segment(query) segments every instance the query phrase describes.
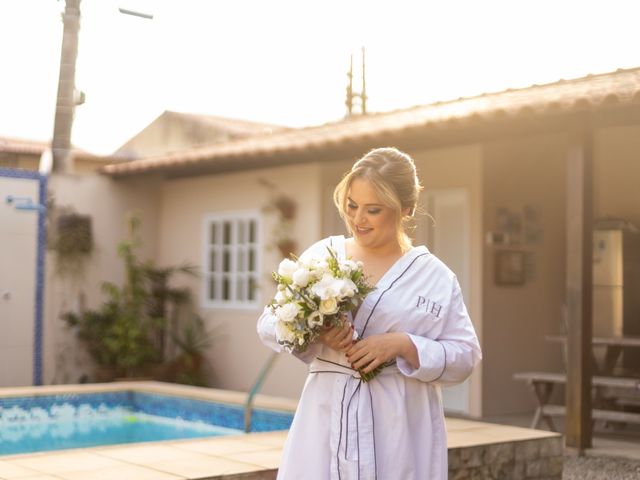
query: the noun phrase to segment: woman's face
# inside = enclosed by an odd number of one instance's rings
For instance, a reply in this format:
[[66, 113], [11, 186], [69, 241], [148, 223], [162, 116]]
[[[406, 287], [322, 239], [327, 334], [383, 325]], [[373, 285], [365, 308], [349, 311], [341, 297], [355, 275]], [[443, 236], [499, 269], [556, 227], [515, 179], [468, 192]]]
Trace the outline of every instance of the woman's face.
[[347, 207], [347, 218], [357, 244], [366, 248], [374, 248], [387, 247], [393, 243], [397, 244], [396, 217], [394, 210], [382, 204], [371, 183], [365, 179], [357, 178], [352, 181], [348, 192]]

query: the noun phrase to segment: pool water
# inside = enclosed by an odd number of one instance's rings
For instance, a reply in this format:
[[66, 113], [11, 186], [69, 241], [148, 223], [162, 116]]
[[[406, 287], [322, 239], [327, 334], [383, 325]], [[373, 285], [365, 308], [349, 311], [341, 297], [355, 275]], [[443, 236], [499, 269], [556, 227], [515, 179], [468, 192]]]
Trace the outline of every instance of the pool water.
[[[129, 391], [94, 394], [80, 394], [45, 396], [0, 398], [0, 455], [116, 444], [217, 436], [243, 433], [244, 412], [241, 406], [172, 396]], [[293, 414], [256, 409], [252, 421], [252, 431], [279, 430], [289, 428]]]

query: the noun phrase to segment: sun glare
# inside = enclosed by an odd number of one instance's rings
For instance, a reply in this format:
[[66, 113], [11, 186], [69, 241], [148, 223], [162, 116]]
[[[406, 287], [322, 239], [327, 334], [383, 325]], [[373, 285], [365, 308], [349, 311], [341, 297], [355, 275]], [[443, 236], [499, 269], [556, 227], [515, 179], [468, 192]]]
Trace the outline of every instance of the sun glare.
[[[86, 93], [86, 103], [77, 109], [73, 131], [74, 144], [101, 153], [111, 152], [165, 109], [300, 126], [338, 120], [343, 117], [349, 55], [354, 54], [356, 75], [354, 87], [360, 88], [359, 53], [361, 46], [366, 46], [366, 85], [369, 111], [384, 111], [495, 91], [635, 66], [640, 33], [634, 24], [640, 9], [634, 2], [599, 2], [501, 1], [399, 2], [362, 1], [339, 2], [261, 1], [150, 1], [81, 0], [82, 18], [76, 78], [77, 87]], [[0, 40], [5, 46], [3, 64], [14, 74], [2, 76], [0, 134], [46, 139], [52, 134], [62, 27], [59, 17], [63, 2], [25, 0], [0, 6]], [[153, 21], [119, 13], [121, 7], [153, 14]]]

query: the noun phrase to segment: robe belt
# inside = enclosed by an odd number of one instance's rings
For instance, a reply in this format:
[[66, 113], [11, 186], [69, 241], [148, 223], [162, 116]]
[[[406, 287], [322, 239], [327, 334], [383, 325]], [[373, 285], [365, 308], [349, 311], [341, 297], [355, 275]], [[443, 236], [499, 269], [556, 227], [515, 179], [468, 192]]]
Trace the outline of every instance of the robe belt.
[[[335, 454], [337, 475], [336, 479], [341, 480], [340, 465], [340, 446], [344, 441], [344, 460], [353, 459], [352, 448], [356, 448], [358, 467], [358, 478], [371, 479], [377, 479], [377, 471], [375, 445], [373, 401], [369, 384], [362, 379], [358, 371], [347, 366], [317, 357], [310, 365], [308, 373], [335, 373], [344, 375], [348, 378], [344, 386], [340, 408], [340, 428], [338, 444]], [[368, 411], [361, 416], [359, 412], [360, 396], [362, 390], [368, 395], [369, 405]], [[399, 371], [394, 361], [381, 370], [376, 377], [382, 375], [397, 374]], [[355, 424], [355, 438], [350, 439], [350, 433], [349, 426]], [[357, 382], [347, 399], [347, 389], [353, 382]], [[365, 446], [364, 450], [368, 455], [361, 455], [361, 445]], [[346, 418], [346, 424], [343, 429], [343, 418]], [[366, 432], [370, 432], [369, 436], [365, 437]], [[361, 429], [364, 433], [361, 437]]]

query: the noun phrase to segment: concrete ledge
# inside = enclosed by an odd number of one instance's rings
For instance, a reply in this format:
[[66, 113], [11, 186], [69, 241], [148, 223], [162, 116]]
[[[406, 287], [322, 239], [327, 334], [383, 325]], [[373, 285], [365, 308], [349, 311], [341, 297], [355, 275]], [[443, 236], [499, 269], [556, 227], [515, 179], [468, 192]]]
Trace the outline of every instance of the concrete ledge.
[[561, 480], [563, 469], [563, 439], [560, 434], [523, 428], [454, 419], [448, 419], [447, 424], [449, 453], [449, 480], [469, 480], [473, 479], [494, 480]]

